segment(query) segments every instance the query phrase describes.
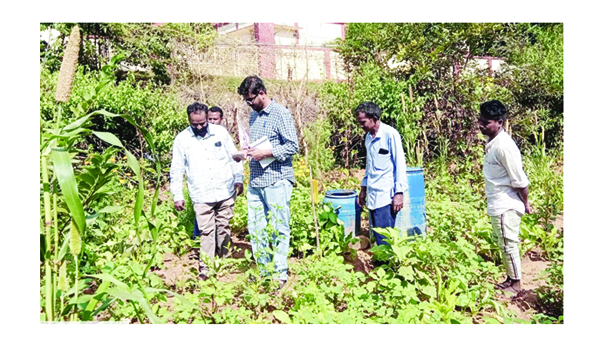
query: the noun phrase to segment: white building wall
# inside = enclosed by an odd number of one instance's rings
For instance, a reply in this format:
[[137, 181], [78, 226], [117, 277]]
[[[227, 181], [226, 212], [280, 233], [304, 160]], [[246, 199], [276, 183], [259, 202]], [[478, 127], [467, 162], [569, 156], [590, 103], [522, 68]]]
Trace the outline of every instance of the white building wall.
[[303, 28], [300, 31], [300, 43], [304, 45], [316, 45], [321, 46], [330, 43], [337, 38], [342, 38], [342, 25], [338, 24], [312, 23], [299, 23], [299, 26]]

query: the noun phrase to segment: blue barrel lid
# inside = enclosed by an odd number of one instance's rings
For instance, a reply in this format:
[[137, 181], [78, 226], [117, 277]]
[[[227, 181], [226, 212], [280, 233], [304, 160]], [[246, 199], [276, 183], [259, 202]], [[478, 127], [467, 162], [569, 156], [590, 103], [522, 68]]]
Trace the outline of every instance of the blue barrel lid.
[[327, 198], [350, 198], [354, 197], [358, 195], [357, 191], [353, 190], [330, 190], [325, 192], [325, 194]]
[[424, 169], [421, 167], [407, 167], [407, 172], [423, 171], [422, 170]]

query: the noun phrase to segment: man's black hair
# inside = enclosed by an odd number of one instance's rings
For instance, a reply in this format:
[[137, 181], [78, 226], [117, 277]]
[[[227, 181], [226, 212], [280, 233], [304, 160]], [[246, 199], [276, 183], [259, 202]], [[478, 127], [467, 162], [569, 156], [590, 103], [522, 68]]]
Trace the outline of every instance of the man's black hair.
[[215, 106], [211, 107], [208, 111], [212, 112], [216, 112], [220, 113], [220, 117], [222, 120], [223, 116], [223, 112], [221, 108], [217, 106]]
[[501, 120], [506, 120], [507, 116], [507, 110], [505, 106], [501, 102], [497, 100], [491, 100], [480, 105], [480, 116], [487, 120], [492, 120], [496, 121]]
[[358, 106], [355, 111], [355, 115], [357, 116], [361, 112], [365, 113], [366, 118], [371, 118], [377, 120], [379, 120], [381, 116], [381, 110], [379, 106], [373, 102], [368, 101], [370, 102], [364, 102], [358, 105]]
[[206, 114], [208, 113], [208, 107], [204, 104], [198, 102], [194, 102], [193, 104], [188, 105], [187, 110], [188, 118], [192, 113], [203, 112]]
[[243, 95], [249, 94], [256, 95], [262, 90], [265, 93], [267, 93], [266, 87], [261, 79], [258, 76], [254, 75], [253, 76], [249, 76], [244, 79], [238, 89], [238, 94]]

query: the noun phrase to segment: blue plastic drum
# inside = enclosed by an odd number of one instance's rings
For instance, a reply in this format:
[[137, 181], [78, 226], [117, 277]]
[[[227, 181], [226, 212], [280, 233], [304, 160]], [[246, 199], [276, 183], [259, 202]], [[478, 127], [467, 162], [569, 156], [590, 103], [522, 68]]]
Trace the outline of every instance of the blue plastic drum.
[[326, 192], [323, 202], [326, 203], [331, 203], [336, 211], [339, 219], [344, 223], [345, 233], [347, 235], [351, 233], [353, 237], [360, 234], [360, 219], [361, 209], [358, 203], [358, 193], [353, 190], [331, 190]]
[[426, 235], [426, 214], [425, 191], [423, 169], [415, 167], [408, 167], [407, 170], [408, 183], [409, 187], [408, 191], [404, 193], [404, 205], [402, 210], [397, 214], [396, 219], [395, 228], [399, 229], [402, 235]]

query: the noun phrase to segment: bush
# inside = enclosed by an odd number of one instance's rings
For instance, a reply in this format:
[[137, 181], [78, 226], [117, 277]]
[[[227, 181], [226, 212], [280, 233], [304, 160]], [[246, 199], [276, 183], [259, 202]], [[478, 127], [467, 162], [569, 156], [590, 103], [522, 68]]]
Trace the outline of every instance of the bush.
[[[160, 159], [164, 161], [169, 159], [173, 141], [176, 134], [188, 125], [187, 117], [185, 111], [180, 108], [176, 95], [168, 88], [149, 83], [144, 87], [137, 84], [134, 75], [130, 74], [127, 79], [113, 85], [108, 85], [102, 93], [93, 102], [91, 111], [102, 109], [113, 113], [131, 115], [137, 123], [149, 130], [154, 136], [157, 153], [161, 155]], [[69, 101], [63, 109], [62, 118], [65, 123], [74, 120], [72, 107], [82, 102], [89, 89], [97, 86], [99, 74], [95, 72], [83, 73], [83, 68], [79, 67], [75, 78], [72, 95]], [[140, 141], [134, 128], [123, 120], [119, 118], [94, 120], [94, 130], [111, 131], [121, 139], [125, 145], [141, 156], [140, 148]], [[40, 97], [40, 114], [43, 122], [49, 121], [57, 110], [57, 105], [54, 99], [58, 72], [52, 73], [43, 68], [40, 73], [41, 92]], [[92, 141], [95, 147], [103, 148], [104, 144], [97, 141]]]
[[322, 172], [328, 171], [332, 169], [335, 163], [335, 159], [333, 150], [330, 145], [332, 133], [332, 127], [330, 121], [326, 118], [322, 117], [311, 123], [309, 123], [304, 131], [306, 140], [309, 147], [306, 157], [309, 165], [315, 169], [315, 177]]

